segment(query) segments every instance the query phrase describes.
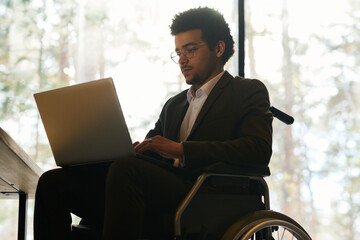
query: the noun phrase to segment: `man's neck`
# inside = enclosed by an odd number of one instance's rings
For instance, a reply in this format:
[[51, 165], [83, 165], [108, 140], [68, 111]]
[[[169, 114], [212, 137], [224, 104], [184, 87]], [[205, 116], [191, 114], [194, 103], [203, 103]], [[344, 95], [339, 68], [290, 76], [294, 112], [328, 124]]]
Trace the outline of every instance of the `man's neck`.
[[[205, 87], [206, 86], [210, 83], [210, 82], [215, 81], [216, 83], [211, 83], [211, 85], [213, 87], [210, 87], [212, 89], [219, 80], [222, 76], [224, 72], [223, 71], [214, 76], [210, 78], [202, 84], [197, 86], [200, 86], [197, 88], [195, 88], [195, 85], [192, 85], [190, 89], [190, 92], [193, 97], [195, 97], [196, 92], [201, 88], [205, 88], [204, 89], [206, 92]], [[209, 87], [206, 87], [207, 90]]]
[[195, 91], [199, 89], [208, 82], [212, 79], [219, 74], [224, 71], [223, 67], [220, 68], [212, 73], [208, 78], [206, 78], [208, 79], [198, 84], [193, 84], [192, 87], [194, 90]]

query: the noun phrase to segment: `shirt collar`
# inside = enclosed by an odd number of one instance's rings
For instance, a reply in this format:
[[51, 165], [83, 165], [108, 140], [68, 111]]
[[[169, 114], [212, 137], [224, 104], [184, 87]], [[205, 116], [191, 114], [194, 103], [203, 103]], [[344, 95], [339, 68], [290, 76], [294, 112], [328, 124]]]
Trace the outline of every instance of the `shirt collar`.
[[188, 91], [187, 94], [187, 99], [189, 103], [190, 103], [193, 98], [200, 97], [204, 94], [207, 96], [208, 96], [216, 84], [220, 79], [224, 73], [224, 71], [223, 71], [217, 75], [202, 86], [202, 87], [195, 91], [194, 86], [191, 86]]

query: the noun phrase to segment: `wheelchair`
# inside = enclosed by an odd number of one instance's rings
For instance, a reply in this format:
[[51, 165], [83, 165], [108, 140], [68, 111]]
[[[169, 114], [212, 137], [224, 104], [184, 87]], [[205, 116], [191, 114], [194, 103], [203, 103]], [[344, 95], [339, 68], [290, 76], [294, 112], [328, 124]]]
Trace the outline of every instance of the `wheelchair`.
[[[264, 178], [271, 175], [268, 167], [235, 166], [222, 163], [215, 163], [202, 172], [188, 194], [178, 208], [175, 215], [169, 222], [173, 222], [173, 240], [273, 240], [280, 239], [287, 240], [291, 239], [306, 240], [311, 240], [310, 235], [294, 220], [288, 216], [270, 209], [270, 199], [268, 186]], [[96, 235], [90, 228], [81, 224], [79, 225], [73, 225], [73, 239], [84, 240], [100, 239], [100, 234]], [[270, 110], [275, 117], [287, 124], [293, 124], [294, 118], [271, 106]]]

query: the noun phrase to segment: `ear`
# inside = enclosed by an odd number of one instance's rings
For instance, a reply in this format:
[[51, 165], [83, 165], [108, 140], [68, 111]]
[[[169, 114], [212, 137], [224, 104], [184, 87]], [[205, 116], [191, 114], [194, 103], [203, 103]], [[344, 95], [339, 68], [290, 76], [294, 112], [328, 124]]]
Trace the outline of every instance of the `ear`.
[[217, 56], [217, 57], [221, 57], [223, 54], [225, 50], [225, 42], [221, 40], [222, 41], [219, 41], [215, 47], [215, 52]]

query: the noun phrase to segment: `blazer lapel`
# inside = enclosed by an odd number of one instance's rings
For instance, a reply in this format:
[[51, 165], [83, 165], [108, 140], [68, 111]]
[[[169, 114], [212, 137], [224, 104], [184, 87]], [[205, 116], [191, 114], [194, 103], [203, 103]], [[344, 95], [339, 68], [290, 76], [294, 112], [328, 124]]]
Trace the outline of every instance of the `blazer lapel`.
[[175, 110], [176, 108], [177, 113], [173, 114], [173, 118], [172, 119], [171, 124], [168, 129], [168, 133], [166, 137], [173, 140], [178, 141], [179, 139], [179, 134], [181, 125], [187, 110], [189, 105], [186, 97], [180, 102], [179, 102], [177, 107], [174, 107]]
[[214, 87], [210, 93], [203, 106], [198, 116], [188, 137], [189, 138], [196, 129], [211, 108], [214, 103], [218, 97], [222, 94], [224, 89], [233, 78], [226, 70], [225, 72], [219, 81]]

